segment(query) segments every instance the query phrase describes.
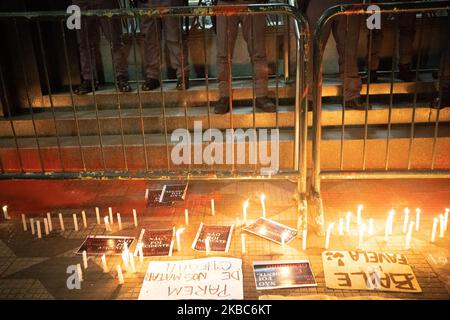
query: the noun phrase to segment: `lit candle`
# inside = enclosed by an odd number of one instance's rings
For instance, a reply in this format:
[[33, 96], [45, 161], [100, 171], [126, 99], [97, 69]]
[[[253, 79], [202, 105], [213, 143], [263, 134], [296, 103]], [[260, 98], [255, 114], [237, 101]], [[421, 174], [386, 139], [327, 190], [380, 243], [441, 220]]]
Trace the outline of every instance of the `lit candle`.
[[128, 250], [123, 250], [122, 254], [121, 257], [122, 255], [122, 260], [127, 271], [128, 269], [129, 271], [129, 254]]
[[431, 242], [433, 243], [435, 242], [437, 227], [438, 222], [439, 222], [438, 218], [435, 217], [433, 220], [433, 224], [431, 238]]
[[340, 236], [344, 235], [344, 220], [343, 218], [339, 218], [338, 229], [339, 234]]
[[359, 206], [358, 204], [357, 211], [357, 224], [360, 225], [362, 221], [362, 211], [364, 207], [361, 203]]
[[365, 224], [361, 224], [359, 228], [359, 234], [358, 249], [362, 250], [363, 248], [364, 235], [366, 227], [366, 225]]
[[84, 210], [82, 212], [82, 220], [84, 228], [87, 228], [87, 223], [86, 214]]
[[83, 250], [82, 255], [83, 259], [83, 263], [84, 269], [87, 269], [88, 267], [87, 253], [86, 250]]
[[301, 235], [301, 229], [303, 229], [303, 221], [302, 214], [300, 214], [297, 220], [297, 236], [300, 237]]
[[206, 237], [205, 242], [205, 248], [207, 256], [209, 254], [211, 249], [210, 246], [210, 237], [208, 237], [210, 236]]
[[111, 207], [108, 208], [109, 212], [109, 221], [111, 225], [114, 224], [113, 214], [112, 209]]
[[101, 258], [103, 270], [103, 273], [108, 273], [109, 271], [106, 261], [106, 256], [104, 253]]
[[407, 249], [407, 250], [411, 248], [411, 241], [413, 229], [415, 223], [412, 220], [409, 224], [408, 231], [406, 237], [405, 245], [405, 249]]
[[133, 214], [134, 226], [136, 227], [138, 226], [137, 213], [135, 209], [133, 209]]
[[416, 222], [415, 220], [416, 231], [419, 231], [420, 227], [420, 220], [421, 210], [420, 208], [416, 208]]
[[246, 245], [245, 234], [241, 234], [241, 248], [242, 254], [245, 254], [246, 252]]
[[77, 264], [77, 268], [78, 280], [81, 282], [83, 282], [83, 276], [81, 266], [80, 264]]
[[75, 214], [73, 214], [73, 220], [74, 226], [74, 230], [77, 231], [79, 230], [78, 227], [77, 215]]
[[30, 220], [30, 224], [32, 235], [36, 234], [35, 233], [34, 219], [32, 217]]
[[261, 199], [262, 213], [264, 218], [266, 217], [266, 213], [265, 200], [265, 196], [263, 192], [261, 195]]
[[285, 245], [286, 237], [287, 239], [287, 235], [284, 231], [281, 236], [281, 245], [283, 246]]
[[143, 249], [143, 243], [139, 243], [138, 248], [140, 263], [142, 264], [144, 260]]
[[134, 259], [134, 257], [132, 253], [129, 253], [129, 260], [131, 268], [131, 272], [134, 273], [136, 272], [135, 264]]
[[180, 228], [176, 231], [176, 235], [177, 251], [180, 252], [181, 250], [181, 233], [186, 229], [184, 228]]
[[95, 209], [97, 223], [99, 226], [101, 222], [99, 209], [97, 206]]
[[185, 225], [188, 226], [189, 224], [189, 216], [188, 209], [185, 209]]
[[243, 206], [243, 222], [246, 226], [247, 220], [247, 210], [249, 202], [248, 198], [244, 203]]
[[21, 215], [22, 219], [23, 229], [25, 231], [27, 231], [27, 224], [26, 219], [24, 214]]
[[307, 245], [307, 228], [305, 228], [303, 229], [302, 242], [302, 250], [305, 251], [306, 251]]
[[334, 227], [334, 223], [329, 223], [326, 232], [326, 236], [325, 249], [328, 249], [329, 248], [331, 233]]
[[117, 213], [117, 218], [118, 226], [119, 230], [122, 230], [122, 224], [121, 217], [120, 213]]
[[372, 218], [370, 218], [368, 224], [368, 233], [369, 235], [373, 235], [374, 233], [374, 219]]
[[386, 222], [385, 229], [385, 241], [388, 242], [390, 231], [390, 216], [389, 216]]
[[449, 208], [446, 208], [445, 211], [445, 231], [449, 230], [448, 229], [448, 218], [450, 210]]
[[51, 216], [50, 212], [47, 212], [47, 219], [50, 233], [51, 232], [53, 231], [53, 228]]
[[352, 212], [347, 212], [346, 219], [346, 233], [349, 234], [350, 232], [350, 224], [351, 220]]
[[149, 189], [147, 188], [145, 192], [145, 199], [147, 202], [149, 194]]
[[409, 208], [405, 208], [404, 213], [404, 218], [403, 229], [403, 233], [406, 233], [407, 231], [408, 224], [409, 220]]
[[392, 235], [393, 233], [393, 224], [394, 222], [395, 210], [391, 209], [389, 213], [389, 235]]
[[7, 220], [11, 219], [10, 218], [8, 214], [7, 205], [4, 205], [3, 208], [4, 218]]
[[42, 237], [41, 228], [40, 221], [38, 221], [36, 222], [37, 226], [37, 235], [40, 240]]
[[106, 231], [110, 231], [108, 232], [112, 231], [109, 221], [109, 220], [108, 216], [105, 216], [104, 218], [104, 222], [106, 230]]
[[121, 267], [120, 265], [117, 265], [116, 268], [117, 271], [119, 284], [124, 284], [124, 279]]
[[215, 206], [214, 199], [211, 199], [211, 212], [212, 216], [215, 216]]
[[445, 226], [445, 219], [443, 214], [441, 214], [439, 215], [440, 227], [440, 238], [444, 238]]
[[48, 222], [46, 218], [44, 218], [44, 226], [45, 234], [48, 235], [49, 235], [49, 229]]
[[62, 213], [59, 213], [59, 219], [61, 231], [64, 231], [65, 229], [64, 222], [63, 218]]

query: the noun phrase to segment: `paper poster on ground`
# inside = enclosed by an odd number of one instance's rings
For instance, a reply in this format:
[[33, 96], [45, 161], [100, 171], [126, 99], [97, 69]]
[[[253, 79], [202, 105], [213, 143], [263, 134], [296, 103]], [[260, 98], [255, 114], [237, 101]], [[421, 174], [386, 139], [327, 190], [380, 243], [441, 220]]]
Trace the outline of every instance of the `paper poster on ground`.
[[287, 244], [295, 238], [297, 234], [297, 230], [269, 219], [261, 217], [254, 222], [244, 227], [243, 230], [257, 235], [266, 239], [270, 240], [279, 244]]
[[[143, 256], [171, 256], [172, 254], [174, 244], [175, 228], [170, 228], [166, 229], [158, 229], [152, 230], [142, 229], [141, 234], [138, 241], [142, 246]], [[134, 255], [136, 256], [139, 254], [138, 249], [137, 245]]]
[[139, 300], [182, 300], [186, 299], [205, 300], [203, 299], [216, 300], [243, 299], [242, 259], [222, 257], [212, 257], [200, 259], [176, 261], [150, 261], [141, 289]]
[[317, 285], [313, 272], [312, 272], [309, 260], [299, 260], [295, 261], [255, 261], [253, 265], [256, 290], [264, 290], [285, 288], [306, 287], [316, 287]]
[[385, 252], [367, 251], [355, 250], [357, 251], [323, 251], [322, 256], [326, 286], [333, 289], [354, 290], [363, 290], [418, 293], [422, 291], [417, 279], [404, 254], [393, 252], [389, 253]]
[[192, 249], [199, 251], [206, 251], [207, 243], [205, 242], [209, 242], [209, 251], [214, 252], [228, 252], [229, 247], [231, 240], [234, 225], [229, 226], [213, 225], [205, 225], [201, 223], [198, 230], [195, 238], [192, 245]]
[[81, 254], [85, 249], [88, 255], [121, 255], [125, 247], [125, 242], [129, 249], [134, 240], [134, 237], [118, 236], [88, 236], [79, 249], [78, 248], [77, 254]]

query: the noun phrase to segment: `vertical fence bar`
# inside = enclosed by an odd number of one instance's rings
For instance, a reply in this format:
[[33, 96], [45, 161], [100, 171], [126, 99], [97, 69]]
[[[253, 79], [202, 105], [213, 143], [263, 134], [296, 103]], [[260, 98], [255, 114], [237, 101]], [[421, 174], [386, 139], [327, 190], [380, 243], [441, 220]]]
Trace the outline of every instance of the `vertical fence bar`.
[[[256, 79], [255, 81], [256, 76], [255, 67], [253, 63], [252, 64], [252, 125], [256, 135]], [[252, 55], [254, 55], [255, 46], [254, 45], [254, 36], [255, 32], [254, 27], [254, 20], [252, 15], [246, 17], [250, 19], [251, 32], [250, 35], [250, 40], [249, 38], [251, 49]], [[251, 146], [252, 143], [249, 138], [249, 162], [250, 164], [251, 154], [250, 156]], [[257, 159], [257, 150], [260, 144], [256, 143], [255, 153], [255, 158]], [[257, 162], [256, 160], [254, 167], [254, 173], [257, 169]], [[266, 30], [262, 30], [264, 37], [267, 36]], [[265, 21], [267, 21], [266, 17], [267, 16], [263, 15]], [[253, 62], [253, 57], [251, 57], [252, 62]], [[257, 136], [256, 138], [257, 142], [258, 140]], [[265, 42], [266, 38], [264, 38]], [[245, 140], [243, 143], [245, 144]]]
[[[345, 95], [347, 87], [346, 79], [347, 71], [347, 45], [346, 41], [344, 41], [344, 64], [342, 90], [342, 123], [341, 130], [340, 153], [340, 170], [343, 170], [344, 166], [344, 153], [345, 133], [345, 122], [346, 106]], [[349, 17], [348, 16], [344, 16], [346, 25], [344, 37], [344, 39], [347, 39], [349, 21]]]
[[[204, 69], [205, 83], [206, 93], [207, 113], [208, 125], [208, 129], [211, 129], [211, 112], [210, 107], [211, 109], [210, 99], [209, 78], [209, 71], [207, 47], [206, 34], [207, 36], [206, 21], [206, 17], [204, 18], [203, 29], [203, 43], [204, 65]], [[212, 137], [211, 130], [209, 130], [209, 140], [210, 142], [215, 144], [216, 143], [211, 141]], [[215, 170], [214, 169], [214, 163], [215, 162], [211, 161], [211, 171]]]
[[[275, 53], [275, 85], [276, 95], [275, 99], [276, 111], [276, 127], [278, 130], [279, 126], [279, 74], [278, 70], [279, 66], [278, 38], [279, 33], [278, 30], [280, 26], [280, 21], [278, 13], [276, 16], [275, 23], [276, 23], [275, 28], [275, 37], [274, 41]], [[284, 22], [289, 24], [289, 21]]]
[[231, 56], [232, 56], [230, 45], [230, 30], [228, 26], [229, 24], [229, 16], [225, 16], [227, 35], [226, 37], [227, 59], [228, 75], [229, 93], [230, 128], [230, 135], [231, 133], [230, 140], [231, 146], [232, 168], [232, 174], [235, 170], [235, 163], [234, 154], [235, 156], [234, 147], [234, 137], [233, 114], [233, 100], [232, 77], [232, 60]]
[[366, 168], [366, 143], [368, 131], [368, 125], [367, 127], [368, 119], [368, 111], [370, 103], [370, 92], [371, 76], [370, 78], [371, 73], [372, 53], [373, 48], [372, 50], [373, 33], [372, 29], [369, 29], [368, 46], [368, 61], [367, 63], [368, 67], [366, 87], [366, 107], [365, 122], [364, 141], [364, 145], [362, 169], [365, 170]]

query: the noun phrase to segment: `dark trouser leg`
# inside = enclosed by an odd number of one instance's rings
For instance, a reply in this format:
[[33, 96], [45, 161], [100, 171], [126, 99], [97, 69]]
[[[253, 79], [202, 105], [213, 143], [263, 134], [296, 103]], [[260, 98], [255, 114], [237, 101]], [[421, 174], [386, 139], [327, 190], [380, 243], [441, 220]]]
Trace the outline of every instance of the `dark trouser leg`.
[[343, 86], [343, 95], [345, 101], [351, 100], [360, 97], [360, 93], [362, 85], [361, 83], [361, 79], [358, 73], [357, 57], [357, 53], [359, 37], [359, 32], [361, 24], [361, 18], [358, 16], [353, 16], [349, 17], [345, 16], [341, 16], [332, 22], [332, 27], [333, 35], [336, 41], [337, 49], [339, 56], [339, 70]]
[[413, 53], [413, 46], [415, 34], [415, 25], [416, 17], [415, 13], [408, 13], [406, 14], [400, 14], [398, 18], [399, 20], [399, 64], [408, 64], [412, 63]]
[[183, 37], [181, 25], [182, 18], [181, 20], [179, 17], [169, 17], [167, 18], [163, 18], [163, 28], [166, 44], [170, 58], [171, 65], [177, 72], [177, 77], [181, 78], [188, 73], [188, 53], [187, 44]]
[[[379, 69], [380, 57], [380, 52], [382, 44], [383, 36], [383, 34], [381, 30], [375, 29], [373, 30], [372, 31], [372, 43], [370, 48], [369, 46], [369, 41], [368, 43], [368, 48], [367, 46], [368, 54], [369, 56], [370, 54], [370, 64], [369, 69], [372, 70], [377, 70]], [[370, 42], [370, 37], [368, 34], [368, 42], [369, 40]]]
[[266, 52], [265, 33], [266, 23], [264, 15], [258, 15], [254, 16], [245, 16], [243, 19], [243, 36], [246, 41], [249, 54], [251, 58], [253, 70], [253, 73], [255, 84], [256, 97], [264, 97], [268, 95], [268, 66]]
[[230, 74], [233, 54], [234, 47], [238, 31], [239, 17], [235, 16], [217, 16], [217, 72], [219, 91], [220, 97], [229, 97], [232, 91], [230, 79], [232, 75]]
[[159, 19], [146, 17], [141, 19], [141, 32], [145, 35], [144, 42], [144, 49], [145, 77], [159, 80], [161, 76], [160, 73], [161, 63], [160, 51], [161, 36], [161, 23]]

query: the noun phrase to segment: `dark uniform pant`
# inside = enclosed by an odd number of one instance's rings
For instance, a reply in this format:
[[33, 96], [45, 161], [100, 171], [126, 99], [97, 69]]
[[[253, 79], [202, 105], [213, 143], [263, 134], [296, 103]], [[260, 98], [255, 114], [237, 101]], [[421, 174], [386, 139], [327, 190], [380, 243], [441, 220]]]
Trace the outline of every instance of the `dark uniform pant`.
[[[178, 17], [155, 18], [141, 17], [141, 32], [145, 35], [144, 48], [145, 77], [160, 80], [162, 60], [161, 53], [164, 47], [161, 45], [163, 36], [165, 40], [171, 67], [176, 70], [178, 79], [188, 74], [188, 53], [187, 42], [183, 39], [182, 26], [181, 28], [182, 19]], [[184, 6], [183, 0], [169, 0], [167, 6]], [[152, 7], [151, 0], [146, 3], [138, 2], [139, 8], [147, 8]]]
[[[81, 29], [77, 31], [77, 35], [79, 47], [81, 70], [81, 75], [84, 80], [91, 80], [93, 76], [96, 79], [96, 72], [95, 68], [96, 64], [95, 57], [96, 48], [98, 48], [100, 39], [99, 26], [112, 46], [112, 58], [116, 77], [123, 76], [128, 78], [128, 68], [127, 57], [124, 49], [124, 45], [122, 39], [122, 28], [120, 19], [98, 18], [88, 17], [90, 18], [82, 18], [81, 23]], [[119, 9], [118, 0], [73, 0], [73, 4], [79, 6], [81, 10], [110, 9]]]
[[[339, 16], [333, 19], [323, 31], [323, 35], [325, 40], [322, 49], [322, 53], [325, 49], [326, 41], [332, 31], [335, 40], [339, 57], [339, 71], [343, 85], [343, 92], [344, 100], [348, 101], [359, 97], [362, 85], [360, 77], [358, 73], [357, 56], [357, 52], [360, 30], [362, 19], [359, 14], [354, 16]], [[361, 0], [311, 0], [306, 11], [307, 18], [311, 29], [313, 31], [320, 17], [326, 9], [332, 6], [345, 3], [359, 3]], [[309, 37], [309, 47], [310, 51], [308, 65], [308, 87], [309, 85], [308, 99], [312, 101], [313, 71], [313, 37]]]
[[[253, 69], [253, 77], [255, 84], [256, 97], [268, 96], [268, 66], [266, 53], [265, 34], [266, 22], [265, 15], [259, 14], [257, 15], [235, 16], [217, 16], [217, 65], [219, 92], [221, 97], [229, 97], [231, 92], [231, 67], [234, 48], [238, 32], [238, 28], [240, 23], [242, 24], [242, 30], [243, 34], [251, 60]], [[237, 4], [247, 4], [249, 3], [241, 0], [229, 1], [218, 0], [218, 5]]]

